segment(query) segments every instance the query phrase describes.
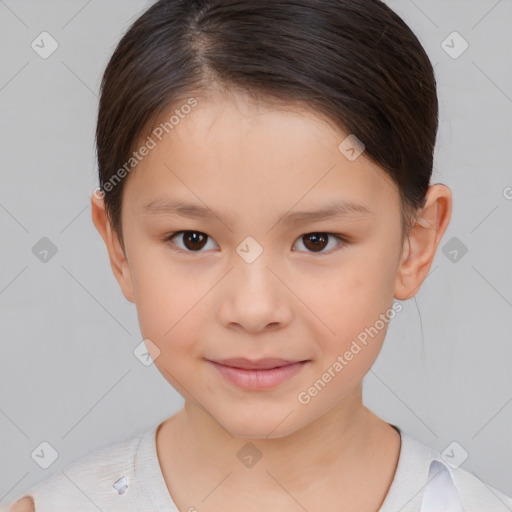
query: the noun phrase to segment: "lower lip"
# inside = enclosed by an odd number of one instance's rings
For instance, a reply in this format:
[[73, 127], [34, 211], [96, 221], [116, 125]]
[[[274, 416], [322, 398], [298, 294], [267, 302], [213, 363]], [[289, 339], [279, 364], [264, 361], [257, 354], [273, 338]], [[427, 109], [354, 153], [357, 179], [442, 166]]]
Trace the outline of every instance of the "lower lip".
[[289, 379], [301, 371], [306, 362], [299, 362], [276, 368], [261, 370], [249, 370], [227, 366], [211, 361], [209, 361], [220, 373], [225, 379], [242, 388], [248, 390], [260, 390], [269, 389], [274, 387]]

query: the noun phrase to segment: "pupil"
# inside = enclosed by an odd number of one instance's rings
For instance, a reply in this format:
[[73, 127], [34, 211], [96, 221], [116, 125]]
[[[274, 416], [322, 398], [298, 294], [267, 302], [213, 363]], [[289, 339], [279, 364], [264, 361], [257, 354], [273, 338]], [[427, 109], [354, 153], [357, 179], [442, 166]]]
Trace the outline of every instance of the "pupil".
[[[186, 245], [188, 249], [201, 249], [205, 244], [204, 242], [206, 237], [203, 234], [195, 232], [187, 232], [185, 238], [186, 241], [185, 244]], [[192, 240], [191, 244], [186, 242], [191, 239]]]
[[327, 237], [323, 234], [314, 233], [316, 234], [311, 234], [306, 236], [306, 240], [313, 240], [313, 244], [312, 247], [309, 247], [307, 242], [304, 244], [310, 249], [316, 250], [320, 250], [324, 248], [325, 246], [325, 242], [327, 241]]
[[[322, 250], [325, 246], [327, 241], [327, 235], [319, 233], [313, 233], [315, 234], [306, 235], [305, 238], [306, 240], [305, 245], [310, 249], [314, 251], [318, 250]], [[189, 250], [197, 249], [201, 249], [205, 244], [206, 236], [201, 233], [195, 232], [187, 232], [185, 238], [185, 244]], [[311, 240], [312, 244], [310, 245]]]

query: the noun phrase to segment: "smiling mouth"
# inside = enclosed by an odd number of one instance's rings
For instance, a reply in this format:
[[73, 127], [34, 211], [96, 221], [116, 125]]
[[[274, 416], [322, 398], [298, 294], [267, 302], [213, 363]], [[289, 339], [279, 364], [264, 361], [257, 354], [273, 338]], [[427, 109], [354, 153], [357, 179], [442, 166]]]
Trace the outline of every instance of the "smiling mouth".
[[218, 361], [207, 360], [221, 375], [225, 379], [238, 387], [248, 390], [261, 390], [273, 388], [286, 381], [298, 374], [309, 360], [292, 361], [280, 359], [264, 359], [253, 361], [241, 358]]
[[305, 360], [289, 360], [278, 358], [265, 358], [257, 360], [252, 360], [245, 358], [233, 358], [229, 359], [225, 359], [211, 362], [234, 368], [249, 370], [267, 370], [286, 366], [298, 363], [305, 362]]

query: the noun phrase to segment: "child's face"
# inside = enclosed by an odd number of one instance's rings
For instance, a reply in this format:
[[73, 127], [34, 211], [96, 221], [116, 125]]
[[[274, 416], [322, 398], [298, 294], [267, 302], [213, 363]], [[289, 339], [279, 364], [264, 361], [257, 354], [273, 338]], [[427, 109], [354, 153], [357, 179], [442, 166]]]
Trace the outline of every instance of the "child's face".
[[[142, 335], [161, 350], [154, 364], [178, 391], [232, 433], [243, 437], [277, 437], [294, 432], [336, 408], [359, 408], [358, 396], [362, 380], [379, 353], [389, 320], [396, 312], [391, 309], [402, 251], [398, 190], [389, 177], [363, 155], [351, 162], [337, 147], [347, 136], [316, 118], [314, 114], [279, 110], [274, 107], [254, 106], [240, 95], [235, 103], [226, 98], [200, 102], [134, 169], [124, 185], [122, 222], [127, 261], [122, 264], [123, 274], [119, 279], [126, 297], [136, 303]], [[304, 362], [293, 375], [278, 384], [248, 389], [229, 381], [212, 362], [230, 358], [276, 358]], [[306, 220], [293, 216], [294, 222], [287, 222], [284, 217], [349, 201], [366, 207], [370, 212]], [[211, 214], [195, 218], [176, 215], [162, 206], [178, 200], [212, 210]], [[187, 233], [166, 241], [169, 234], [184, 230], [206, 234], [206, 240]], [[340, 234], [345, 242], [333, 236], [315, 239], [312, 234]]]

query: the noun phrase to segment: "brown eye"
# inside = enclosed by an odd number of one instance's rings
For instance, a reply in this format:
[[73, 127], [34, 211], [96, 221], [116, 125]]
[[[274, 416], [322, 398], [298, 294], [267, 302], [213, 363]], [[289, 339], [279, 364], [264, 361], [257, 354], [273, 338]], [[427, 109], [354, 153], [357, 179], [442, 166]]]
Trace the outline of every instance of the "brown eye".
[[[176, 245], [184, 252], [205, 252], [200, 250], [206, 246], [208, 240], [208, 236], [204, 233], [197, 231], [180, 231], [172, 234], [167, 237], [167, 240], [171, 242], [171, 244]], [[180, 236], [184, 247], [181, 247], [172, 240], [175, 238], [180, 239]]]
[[325, 253], [331, 252], [322, 250], [329, 245], [329, 236], [336, 239], [341, 243], [337, 245], [343, 245], [344, 240], [341, 236], [333, 234], [327, 233], [318, 232], [314, 233], [309, 233], [301, 236], [299, 239], [303, 244], [306, 248], [308, 252]]
[[321, 251], [327, 245], [327, 241], [328, 237], [322, 233], [314, 233], [308, 234], [303, 236], [303, 240], [305, 241], [305, 246], [309, 249], [313, 251]]

